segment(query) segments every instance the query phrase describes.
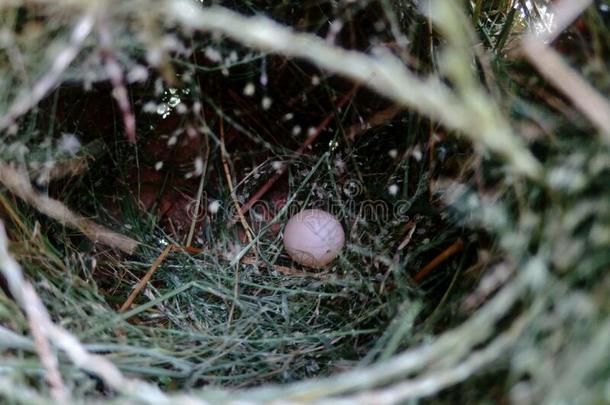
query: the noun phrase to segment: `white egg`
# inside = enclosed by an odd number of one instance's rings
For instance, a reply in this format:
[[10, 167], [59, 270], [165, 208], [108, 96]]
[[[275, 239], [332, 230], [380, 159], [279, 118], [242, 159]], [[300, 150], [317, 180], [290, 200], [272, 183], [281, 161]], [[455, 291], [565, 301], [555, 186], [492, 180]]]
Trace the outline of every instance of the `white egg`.
[[294, 261], [303, 265], [314, 268], [320, 268], [325, 266], [331, 262], [337, 257], [344, 245], [345, 237], [343, 229], [339, 221], [331, 214], [322, 210], [316, 209], [306, 209], [293, 216], [288, 222], [284, 230], [283, 240], [285, 249]]

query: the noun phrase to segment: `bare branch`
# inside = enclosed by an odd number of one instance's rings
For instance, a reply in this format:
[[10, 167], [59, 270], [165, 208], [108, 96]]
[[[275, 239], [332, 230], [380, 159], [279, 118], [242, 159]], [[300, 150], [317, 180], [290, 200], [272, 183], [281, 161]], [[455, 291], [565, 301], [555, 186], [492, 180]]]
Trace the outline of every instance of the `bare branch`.
[[59, 84], [61, 76], [76, 57], [80, 51], [83, 43], [92, 31], [95, 20], [93, 13], [87, 13], [77, 22], [71, 34], [69, 42], [55, 58], [49, 71], [35, 84], [31, 90], [17, 99], [4, 116], [0, 117], [0, 132], [13, 124], [16, 119], [26, 113], [40, 102], [53, 88]]
[[123, 121], [126, 137], [131, 144], [136, 144], [136, 124], [135, 117], [132, 110], [128, 92], [125, 83], [123, 71], [113, 52], [111, 47], [112, 41], [112, 37], [105, 21], [103, 19], [98, 25], [99, 36], [102, 53], [105, 63], [105, 67], [111, 81], [113, 88], [113, 95], [122, 113]]
[[44, 311], [41, 311], [36, 294], [31, 285], [25, 284], [23, 287], [24, 309], [26, 313], [34, 341], [35, 347], [42, 364], [46, 372], [46, 378], [51, 388], [51, 394], [54, 400], [60, 403], [66, 403], [69, 399], [69, 395], [64, 384], [58, 368], [58, 362], [57, 357], [48, 341], [42, 328], [46, 321]]
[[98, 242], [121, 250], [126, 253], [131, 254], [140, 246], [138, 242], [128, 237], [109, 230], [102, 226], [88, 219], [74, 213], [62, 203], [59, 201], [40, 194], [33, 189], [26, 174], [18, 171], [5, 162], [0, 162], [0, 183], [4, 184], [11, 192], [25, 201], [40, 212], [56, 220], [62, 224], [78, 230], [94, 242]]
[[532, 64], [547, 80], [567, 97], [581, 113], [585, 115], [599, 130], [607, 143], [610, 143], [610, 102], [604, 97], [579, 74], [566, 63], [558, 52], [551, 48], [548, 44], [552, 41], [576, 19], [593, 2], [589, 0], [564, 1], [556, 3], [552, 11], [555, 18], [554, 28], [549, 32], [540, 34], [532, 33], [524, 41], [522, 47], [523, 52]]

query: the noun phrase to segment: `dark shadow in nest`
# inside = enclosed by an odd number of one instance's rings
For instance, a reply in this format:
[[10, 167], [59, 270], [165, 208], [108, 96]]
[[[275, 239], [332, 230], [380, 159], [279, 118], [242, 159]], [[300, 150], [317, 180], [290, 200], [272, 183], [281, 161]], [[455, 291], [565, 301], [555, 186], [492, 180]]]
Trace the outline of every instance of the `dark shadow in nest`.
[[[373, 281], [371, 288], [381, 297], [360, 297], [363, 306], [384, 304], [385, 308], [359, 327], [383, 330], [399, 312], [398, 304], [408, 296], [426, 303], [416, 323], [420, 330], [448, 292], [460, 290], [453, 285], [456, 274], [477, 262], [480, 239], [473, 238], [444, 214], [445, 207], [431, 194], [430, 181], [439, 176], [457, 176], [461, 160], [469, 156], [470, 150], [416, 114], [397, 109], [386, 100], [360, 86], [343, 108], [337, 108], [337, 101], [354, 90], [354, 83], [322, 73], [310, 65], [271, 55], [257, 55], [229, 41], [216, 42], [206, 39], [187, 60], [174, 60], [172, 66], [177, 80], [170, 90], [151, 70], [148, 82], [128, 87], [138, 128], [138, 142], [136, 148], [125, 140], [122, 128], [122, 116], [112, 97], [112, 88], [107, 84], [97, 84], [87, 93], [77, 86], [64, 86], [57, 90], [53, 107], [56, 128], [79, 135], [84, 144], [101, 138], [106, 146], [106, 153], [93, 163], [86, 176], [71, 183], [54, 184], [49, 192], [56, 195], [68, 191], [72, 207], [80, 212], [97, 216], [100, 221], [122, 227], [130, 215], [139, 216], [148, 228], [149, 236], [124, 228], [149, 242], [154, 243], [155, 223], [179, 243], [184, 243], [193, 220], [192, 210], [200, 181], [201, 165], [205, 166], [202, 212], [196, 220], [194, 245], [209, 248], [214, 244], [214, 227], [224, 227], [232, 214], [217, 222], [205, 212], [211, 200], [221, 200], [231, 209], [219, 144], [222, 127], [231, 173], [236, 185], [255, 173], [257, 167], [272, 169], [274, 160], [291, 165], [291, 169], [262, 198], [273, 203], [286, 200], [296, 190], [289, 180], [302, 167], [309, 168], [326, 152], [334, 166], [332, 178], [326, 178], [327, 192], [341, 195], [339, 201], [355, 203], [351, 214], [358, 218], [358, 211], [369, 201], [379, 201], [394, 210], [397, 205], [407, 202], [400, 218], [360, 218], [370, 223], [361, 226], [354, 244], [371, 246], [378, 256], [365, 256], [349, 251], [344, 254], [354, 269]], [[416, 273], [458, 238], [464, 238], [465, 250], [446, 261], [417, 287], [412, 280]], [[253, 56], [248, 63], [235, 63], [226, 74], [210, 56], [207, 46], [237, 52], [237, 60]], [[342, 32], [337, 41], [358, 49], [369, 49], [371, 32], [352, 27]], [[380, 336], [374, 335], [352, 338], [350, 350], [345, 349], [345, 360], [359, 361]], [[273, 170], [269, 170], [236, 191], [241, 204], [267, 181]], [[318, 126], [328, 117], [332, 118], [313, 144], [300, 157], [294, 153], [307, 139], [310, 129]], [[441, 315], [432, 327], [440, 331], [457, 321]], [[368, 19], [380, 10], [366, 10], [349, 21], [356, 28], [359, 18]], [[350, 195], [349, 187], [355, 179], [362, 187], [357, 195]], [[371, 125], [371, 119], [394, 108], [392, 113]], [[379, 257], [388, 257], [395, 265], [392, 271]], [[335, 307], [350, 306], [343, 298], [336, 298]], [[280, 255], [279, 264], [293, 265], [285, 255]], [[415, 49], [413, 55], [424, 57], [428, 49]], [[166, 281], [161, 277], [152, 284], [161, 287]], [[43, 109], [52, 110], [49, 99]], [[407, 343], [417, 341], [417, 332]], [[475, 274], [463, 283], [471, 284]], [[79, 194], [96, 198], [79, 198]], [[329, 34], [321, 28], [320, 35]]]

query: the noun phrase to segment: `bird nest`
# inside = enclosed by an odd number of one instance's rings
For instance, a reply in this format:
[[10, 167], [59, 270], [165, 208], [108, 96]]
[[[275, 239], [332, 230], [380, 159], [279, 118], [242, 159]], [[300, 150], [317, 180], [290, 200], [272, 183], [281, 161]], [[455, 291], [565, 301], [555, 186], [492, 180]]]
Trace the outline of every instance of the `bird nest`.
[[[12, 0], [0, 6], [0, 219], [0, 397], [12, 404], [98, 401], [152, 403], [401, 403], [422, 398], [438, 403], [510, 400], [518, 403], [607, 401], [610, 322], [607, 316], [610, 231], [610, 144], [608, 60], [609, 10], [603, 2], [571, 8], [559, 3], [554, 9], [544, 2], [473, 2], [467, 6], [443, 1], [368, 1], [299, 3], [162, 1], [49, 2]], [[333, 213], [346, 246], [337, 242], [327, 260], [302, 261], [284, 241], [287, 220], [306, 208]]]

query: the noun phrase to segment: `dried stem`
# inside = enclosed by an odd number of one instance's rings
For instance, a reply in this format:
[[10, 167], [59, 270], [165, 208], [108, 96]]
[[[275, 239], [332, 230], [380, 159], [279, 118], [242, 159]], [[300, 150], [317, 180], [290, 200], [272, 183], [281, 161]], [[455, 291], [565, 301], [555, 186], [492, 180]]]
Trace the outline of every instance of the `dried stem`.
[[93, 28], [95, 20], [93, 13], [87, 13], [76, 23], [70, 37], [69, 43], [59, 49], [62, 49], [55, 58], [49, 71], [27, 92], [14, 102], [5, 115], [0, 118], [0, 131], [4, 130], [14, 123], [16, 119], [25, 114], [38, 104], [48, 93], [60, 83], [61, 76], [73, 61], [79, 53], [85, 40], [90, 34]]
[[579, 0], [575, 1], [562, 1], [555, 4], [553, 13], [556, 21], [555, 29], [543, 35], [530, 34], [523, 42], [522, 50], [530, 62], [548, 81], [565, 95], [574, 105], [583, 114], [598, 128], [606, 143], [610, 143], [610, 102], [604, 97], [579, 74], [566, 63], [558, 52], [551, 48], [548, 43], [553, 40], [565, 29], [591, 4], [591, 0]]
[[463, 250], [464, 245], [462, 240], [458, 239], [440, 254], [431, 261], [414, 276], [414, 281], [418, 283], [422, 281], [426, 276], [429, 273], [435, 268], [452, 256], [457, 253]]
[[111, 49], [112, 39], [111, 35], [106, 23], [102, 20], [98, 25], [99, 36], [102, 54], [105, 62], [105, 67], [111, 81], [113, 88], [113, 96], [117, 102], [122, 114], [125, 132], [128, 141], [135, 145], [136, 142], [136, 126], [135, 117], [132, 111], [128, 93], [125, 84], [123, 71], [115, 56]]
[[49, 343], [42, 328], [46, 320], [44, 314], [38, 305], [37, 297], [35, 292], [30, 284], [25, 284], [23, 287], [24, 307], [33, 337], [36, 350], [46, 371], [46, 378], [51, 388], [51, 394], [54, 400], [60, 403], [64, 403], [70, 399], [58, 368], [58, 362], [57, 357]]
[[123, 312], [127, 310], [131, 305], [135, 299], [150, 280], [152, 276], [159, 266], [160, 266], [167, 256], [172, 250], [176, 250], [174, 245], [168, 245], [163, 251], [157, 258], [149, 270], [145, 275], [138, 283], [132, 292], [122, 306], [120, 307], [119, 312]]
[[0, 183], [4, 184], [11, 192], [26, 202], [40, 212], [56, 220], [62, 224], [78, 230], [94, 242], [104, 244], [120, 250], [126, 253], [130, 254], [134, 253], [140, 243], [126, 236], [113, 232], [98, 224], [88, 219], [74, 213], [61, 202], [41, 194], [34, 190], [26, 173], [18, 171], [8, 164], [4, 162], [0, 162]]

